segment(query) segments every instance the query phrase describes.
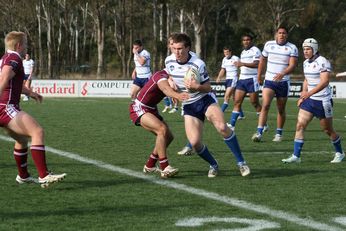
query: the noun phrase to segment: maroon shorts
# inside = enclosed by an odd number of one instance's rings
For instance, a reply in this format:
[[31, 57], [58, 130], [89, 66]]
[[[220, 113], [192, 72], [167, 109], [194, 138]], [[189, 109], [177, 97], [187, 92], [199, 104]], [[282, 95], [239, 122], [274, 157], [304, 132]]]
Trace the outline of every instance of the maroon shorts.
[[19, 105], [9, 104], [0, 104], [0, 126], [3, 127], [7, 126], [10, 121], [21, 111], [19, 107]]
[[162, 121], [163, 119], [159, 114], [157, 108], [151, 108], [141, 105], [139, 102], [135, 101], [129, 107], [130, 117], [132, 121], [136, 126], [140, 126], [140, 117], [146, 113], [150, 113], [154, 115], [159, 119]]

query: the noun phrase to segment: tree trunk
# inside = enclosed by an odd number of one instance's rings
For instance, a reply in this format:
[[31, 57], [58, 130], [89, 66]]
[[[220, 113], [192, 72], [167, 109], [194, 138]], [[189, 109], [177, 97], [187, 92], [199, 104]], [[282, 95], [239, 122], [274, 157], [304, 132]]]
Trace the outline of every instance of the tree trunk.
[[53, 72], [52, 51], [53, 53], [52, 44], [52, 28], [51, 17], [49, 7], [49, 2], [47, 2], [47, 7], [45, 3], [46, 1], [46, 0], [42, 0], [42, 8], [44, 12], [45, 16], [46, 23], [47, 29], [47, 52], [48, 50], [47, 58], [48, 78], [54, 78]]
[[40, 4], [37, 4], [36, 7], [36, 15], [38, 23], [38, 58], [38, 65], [36, 65], [36, 73], [40, 74], [39, 75], [39, 78], [42, 78], [43, 76], [43, 75], [42, 71], [44, 66], [43, 63], [43, 54], [42, 43], [42, 39], [41, 18], [41, 8]]
[[153, 37], [154, 45], [152, 51], [150, 52], [151, 54], [152, 68], [154, 72], [157, 68], [157, 41], [158, 43], [157, 34], [157, 13], [157, 0], [153, 0], [153, 26]]
[[101, 79], [103, 74], [105, 73], [104, 66], [104, 47], [105, 27], [105, 20], [104, 22], [105, 14], [105, 6], [103, 5], [97, 7], [96, 23], [97, 35], [97, 47], [98, 55], [97, 74], [97, 79]]

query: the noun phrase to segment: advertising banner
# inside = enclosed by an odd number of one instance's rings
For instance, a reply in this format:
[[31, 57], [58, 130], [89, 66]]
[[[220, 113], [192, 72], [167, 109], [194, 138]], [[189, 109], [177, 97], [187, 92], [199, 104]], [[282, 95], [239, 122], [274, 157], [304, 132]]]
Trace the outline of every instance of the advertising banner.
[[[111, 97], [130, 98], [130, 88], [133, 81], [127, 80], [32, 80], [32, 89], [36, 92], [46, 97]], [[346, 82], [330, 82], [330, 86], [333, 94], [333, 98], [346, 98]], [[300, 93], [302, 90], [302, 82], [291, 82], [290, 88], [289, 97], [299, 97]], [[217, 83], [212, 80], [211, 85], [213, 90], [216, 94], [217, 97], [223, 97], [226, 89], [224, 83], [224, 82]]]

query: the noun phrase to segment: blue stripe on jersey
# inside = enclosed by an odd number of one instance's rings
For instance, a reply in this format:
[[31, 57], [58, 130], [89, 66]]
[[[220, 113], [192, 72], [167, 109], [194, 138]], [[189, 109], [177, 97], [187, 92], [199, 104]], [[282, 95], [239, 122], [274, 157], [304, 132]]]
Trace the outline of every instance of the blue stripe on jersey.
[[254, 76], [252, 75], [257, 75], [257, 73], [241, 73], [241, 75], [249, 75]]
[[320, 75], [320, 73], [310, 73], [304, 72], [304, 74], [312, 77], [319, 77]]
[[[250, 59], [254, 58], [254, 55], [253, 54], [252, 55], [248, 55], [248, 56], [243, 55], [242, 54], [241, 59], [245, 59], [252, 58]], [[255, 60], [256, 60], [256, 59], [255, 58]]]
[[286, 63], [282, 63], [270, 61], [268, 59], [268, 63], [278, 65], [282, 65], [287, 67], [289, 65]]
[[289, 54], [285, 54], [274, 52], [269, 52], [268, 50], [268, 56], [271, 54], [275, 55], [284, 56], [290, 57], [290, 55]]

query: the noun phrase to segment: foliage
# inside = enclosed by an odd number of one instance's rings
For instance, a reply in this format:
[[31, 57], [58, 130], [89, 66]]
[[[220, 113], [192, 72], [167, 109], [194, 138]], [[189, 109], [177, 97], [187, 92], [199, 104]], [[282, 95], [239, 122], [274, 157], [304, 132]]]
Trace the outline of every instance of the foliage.
[[146, 49], [151, 52], [154, 71], [163, 67], [163, 58], [167, 55], [166, 40], [170, 32], [183, 31], [189, 34], [194, 41], [193, 50], [197, 51], [210, 67], [210, 71], [214, 76], [218, 69], [218, 63], [222, 58], [222, 46], [231, 44], [236, 54], [240, 53], [241, 47], [239, 38], [243, 32], [252, 32], [256, 37], [255, 43], [260, 47], [268, 40], [273, 38], [273, 33], [279, 24], [285, 24], [290, 30], [290, 41], [294, 43], [299, 47], [304, 39], [308, 37], [315, 37], [319, 42], [323, 55], [330, 58], [336, 72], [346, 70], [346, 44], [345, 40], [346, 2], [336, 0], [327, 1], [315, 0], [231, 0], [210, 1], [200, 0], [187, 1], [177, 0], [147, 0], [143, 1], [133, 0], [98, 0], [92, 1], [70, 0], [44, 0], [8, 1], [0, 0], [2, 7], [0, 14], [0, 26], [2, 36], [12, 30], [21, 30], [27, 32], [29, 39], [29, 50], [37, 65], [37, 73], [42, 78], [60, 78], [64, 73], [79, 70], [81, 66], [91, 66], [91, 74], [96, 74], [96, 68], [102, 68], [97, 72], [114, 73], [112, 78], [127, 78], [133, 67], [131, 48], [133, 39], [142, 38]]

